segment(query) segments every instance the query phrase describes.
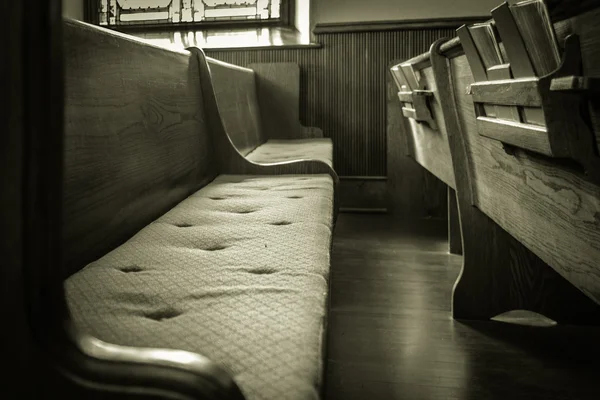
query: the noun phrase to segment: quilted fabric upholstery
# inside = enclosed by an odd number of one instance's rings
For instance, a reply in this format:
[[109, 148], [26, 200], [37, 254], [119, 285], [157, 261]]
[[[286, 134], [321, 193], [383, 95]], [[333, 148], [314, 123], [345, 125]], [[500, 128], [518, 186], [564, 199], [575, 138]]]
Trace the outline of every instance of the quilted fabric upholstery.
[[330, 138], [311, 138], [313, 139], [275, 140], [269, 140], [256, 148], [245, 157], [253, 162], [262, 163], [269, 163], [302, 159], [315, 159], [324, 161], [333, 168], [333, 146]]
[[322, 344], [332, 232], [333, 183], [329, 175], [240, 176], [222, 175], [146, 227], [124, 244], [67, 279], [65, 283], [68, 304], [78, 327], [105, 341], [122, 345], [181, 349], [200, 353], [228, 368], [248, 399], [317, 399], [322, 377]]

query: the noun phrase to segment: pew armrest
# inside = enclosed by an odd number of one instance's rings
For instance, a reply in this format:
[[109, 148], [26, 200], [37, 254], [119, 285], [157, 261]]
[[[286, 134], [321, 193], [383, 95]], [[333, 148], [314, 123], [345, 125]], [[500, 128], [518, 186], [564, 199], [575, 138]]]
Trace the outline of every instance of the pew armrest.
[[62, 346], [59, 369], [69, 378], [81, 385], [104, 391], [161, 396], [168, 398], [176, 398], [210, 400], [244, 400], [245, 398], [230, 374], [225, 370], [204, 356], [186, 351], [169, 349], [139, 348], [118, 345], [107, 343], [79, 331], [70, 323], [67, 327], [67, 342]]

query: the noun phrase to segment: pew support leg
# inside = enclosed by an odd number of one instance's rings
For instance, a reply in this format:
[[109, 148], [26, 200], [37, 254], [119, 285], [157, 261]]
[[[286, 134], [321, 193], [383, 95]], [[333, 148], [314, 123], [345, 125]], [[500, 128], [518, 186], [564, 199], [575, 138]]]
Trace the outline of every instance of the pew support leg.
[[584, 294], [478, 209], [464, 201], [460, 206], [461, 225], [463, 235], [463, 267], [454, 287], [452, 303], [452, 315], [455, 320], [488, 320], [505, 312], [517, 310], [525, 310], [538, 313], [560, 324], [600, 326], [600, 306]]

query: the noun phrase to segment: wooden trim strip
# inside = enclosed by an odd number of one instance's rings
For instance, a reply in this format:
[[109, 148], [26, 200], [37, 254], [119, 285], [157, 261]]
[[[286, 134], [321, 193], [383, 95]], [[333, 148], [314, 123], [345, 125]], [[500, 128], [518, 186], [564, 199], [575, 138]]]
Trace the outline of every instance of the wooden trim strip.
[[401, 102], [410, 103], [414, 102], [413, 101], [413, 92], [408, 92], [400, 91], [402, 92], [398, 92], [398, 96]]
[[409, 118], [416, 120], [417, 120], [417, 117], [416, 110], [407, 108], [408, 107], [402, 107], [402, 112], [404, 117]]
[[317, 24], [312, 32], [316, 35], [323, 34], [366, 32], [393, 31], [397, 30], [442, 29], [455, 29], [462, 25], [486, 21], [490, 19], [489, 15], [484, 16], [479, 16], [452, 18], [442, 18], [426, 19], [404, 20], [377, 21], [365, 22], [322, 23]]
[[504, 143], [552, 157], [553, 156], [547, 131], [545, 127], [498, 119], [485, 117], [477, 117], [477, 127], [480, 135], [493, 139], [498, 140]]
[[538, 87], [538, 78], [532, 77], [532, 78], [509, 80], [488, 81], [473, 83], [471, 86], [471, 93], [474, 102], [489, 104], [535, 107], [542, 107], [542, 99]]
[[467, 57], [468, 62], [474, 78], [475, 82], [483, 81], [487, 81], [487, 73], [468, 27], [465, 25], [460, 27], [457, 31], [458, 36], [462, 45], [464, 51]]

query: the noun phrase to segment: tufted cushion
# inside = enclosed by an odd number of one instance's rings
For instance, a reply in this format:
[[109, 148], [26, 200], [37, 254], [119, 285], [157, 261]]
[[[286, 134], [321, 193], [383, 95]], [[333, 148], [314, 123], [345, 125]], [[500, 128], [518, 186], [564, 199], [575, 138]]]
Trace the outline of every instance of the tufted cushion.
[[103, 340], [122, 345], [182, 349], [200, 353], [230, 369], [247, 399], [317, 399], [322, 377], [322, 345], [332, 230], [333, 183], [329, 175], [277, 176], [267, 177], [222, 175], [143, 229], [124, 244], [67, 279], [65, 286], [68, 303], [77, 326]]
[[333, 147], [331, 139], [327, 138], [313, 138], [311, 139], [279, 140], [269, 140], [256, 148], [246, 156], [249, 160], [259, 163], [268, 163], [304, 159], [315, 159], [324, 161], [333, 168]]

